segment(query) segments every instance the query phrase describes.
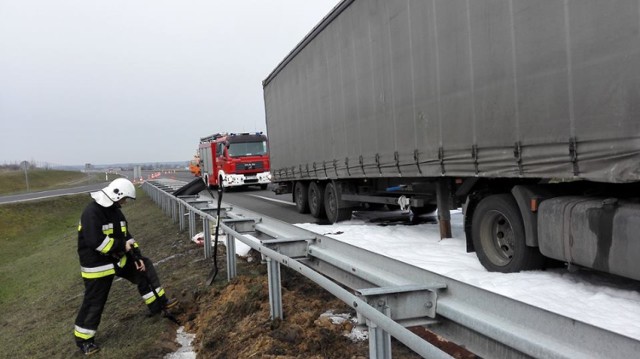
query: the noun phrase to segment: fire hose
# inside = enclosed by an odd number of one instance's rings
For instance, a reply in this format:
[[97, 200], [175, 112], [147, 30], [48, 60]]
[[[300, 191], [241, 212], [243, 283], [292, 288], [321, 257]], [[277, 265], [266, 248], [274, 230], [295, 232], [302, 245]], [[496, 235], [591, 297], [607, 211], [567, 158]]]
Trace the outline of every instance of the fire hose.
[[[217, 253], [220, 223], [221, 219], [220, 217], [222, 200], [223, 192], [223, 187], [221, 182], [217, 187], [217, 192], [218, 196], [217, 199], [216, 220], [215, 235], [214, 239], [213, 252], [213, 256], [214, 266], [208, 276], [207, 281], [206, 280], [207, 285], [211, 285], [214, 281], [218, 273]], [[207, 188], [212, 198], [214, 197], [213, 193]]]

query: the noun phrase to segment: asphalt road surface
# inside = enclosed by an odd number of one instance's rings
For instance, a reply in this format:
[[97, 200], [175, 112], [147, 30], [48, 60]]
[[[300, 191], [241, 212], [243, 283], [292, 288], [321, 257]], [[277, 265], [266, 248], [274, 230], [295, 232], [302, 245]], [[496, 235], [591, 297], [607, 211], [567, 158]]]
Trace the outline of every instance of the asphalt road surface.
[[275, 195], [271, 190], [261, 190], [257, 187], [248, 187], [244, 188], [232, 189], [223, 193], [223, 202], [235, 205], [291, 224], [300, 223], [309, 223], [328, 224], [327, 220], [320, 220], [308, 214], [302, 214], [297, 211], [294, 203], [291, 202], [292, 198], [291, 194]]
[[[247, 187], [227, 189], [223, 194], [223, 202], [238, 206], [291, 224], [300, 223], [309, 223], [328, 224], [327, 220], [320, 220], [308, 214], [304, 214], [298, 213], [292, 199], [292, 194], [276, 195], [272, 190], [262, 190], [257, 186], [249, 186]], [[187, 183], [195, 178], [189, 171], [177, 171], [175, 172], [161, 172], [158, 178], [168, 178], [186, 182]]]
[[[292, 200], [291, 194], [280, 195], [276, 195], [270, 190], [262, 190], [255, 186], [240, 188], [233, 188], [223, 193], [223, 202], [244, 208], [291, 224], [300, 223], [316, 223], [325, 224], [327, 220], [319, 220], [308, 214], [302, 214], [298, 213]], [[4, 196], [0, 196], [0, 204], [37, 200], [42, 199], [82, 193], [87, 193], [98, 190], [105, 187], [109, 182], [82, 186], [73, 188], [61, 189]], [[152, 175], [156, 178], [169, 178], [187, 183], [195, 178], [189, 171], [144, 171], [145, 178]], [[133, 174], [124, 172], [120, 174], [130, 179]]]

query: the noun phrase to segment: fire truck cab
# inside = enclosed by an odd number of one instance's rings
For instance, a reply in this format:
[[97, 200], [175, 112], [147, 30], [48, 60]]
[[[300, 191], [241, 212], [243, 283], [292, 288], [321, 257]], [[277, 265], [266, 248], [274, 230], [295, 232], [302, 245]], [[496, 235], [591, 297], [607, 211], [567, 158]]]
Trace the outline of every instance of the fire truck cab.
[[226, 187], [258, 185], [265, 190], [270, 180], [270, 169], [267, 138], [262, 132], [255, 133], [217, 133], [200, 139], [199, 150], [201, 174], [205, 184], [214, 188], [220, 185]]

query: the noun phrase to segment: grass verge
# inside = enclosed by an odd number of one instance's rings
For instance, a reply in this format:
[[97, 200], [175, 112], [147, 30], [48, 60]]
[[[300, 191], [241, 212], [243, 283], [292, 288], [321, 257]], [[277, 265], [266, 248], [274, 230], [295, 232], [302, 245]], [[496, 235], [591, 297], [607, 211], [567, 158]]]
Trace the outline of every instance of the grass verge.
[[[82, 357], [74, 344], [73, 331], [74, 321], [83, 297], [84, 287], [80, 275], [77, 254], [77, 224], [83, 208], [92, 199], [86, 194], [25, 203], [0, 205], [0, 310], [0, 358], [59, 358]], [[130, 224], [130, 229], [140, 244], [143, 253], [155, 262], [165, 259], [155, 267], [168, 294], [188, 303], [192, 288], [203, 285], [205, 265], [200, 250], [193, 245], [142, 191], [138, 191], [138, 200], [129, 202], [123, 209]], [[161, 317], [146, 317], [147, 310], [140, 298], [134, 285], [124, 280], [115, 280], [95, 340], [103, 347], [99, 357], [106, 358], [126, 357], [141, 358], [156, 358], [175, 350], [174, 340], [176, 325]]]
[[32, 169], [28, 171], [29, 190], [27, 192], [27, 183], [24, 171], [8, 170], [0, 170], [0, 195], [4, 195], [46, 190], [49, 189], [70, 187], [80, 185], [104, 182], [104, 174], [88, 173], [84, 173], [77, 171], [49, 170], [48, 169]]

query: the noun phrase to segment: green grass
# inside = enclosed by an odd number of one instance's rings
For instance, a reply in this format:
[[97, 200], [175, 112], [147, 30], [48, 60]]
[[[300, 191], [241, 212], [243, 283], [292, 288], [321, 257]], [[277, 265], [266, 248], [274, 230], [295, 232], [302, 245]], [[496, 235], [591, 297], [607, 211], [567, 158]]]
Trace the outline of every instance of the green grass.
[[49, 170], [45, 169], [30, 169], [27, 173], [29, 184], [29, 191], [27, 191], [27, 188], [24, 170], [0, 170], [0, 195], [4, 195], [44, 190], [58, 188], [70, 187], [79, 185], [104, 182], [104, 174], [89, 174], [76, 171]]
[[[33, 287], [55, 283], [50, 280], [53, 274], [57, 278], [63, 272], [73, 266], [75, 259], [76, 233], [80, 210], [87, 202], [88, 197], [84, 196], [71, 196], [29, 204], [10, 204], [0, 206], [0, 266], [0, 314], [4, 317], [4, 310], [5, 304], [20, 302], [37, 297], [41, 289], [34, 293]], [[42, 271], [31, 271], [32, 267], [41, 267]], [[16, 272], [21, 273], [28, 272], [29, 276], [15, 275]]]
[[[84, 288], [80, 274], [77, 253], [77, 225], [82, 210], [91, 199], [85, 194], [23, 203], [0, 205], [0, 358], [59, 358], [82, 357], [74, 344], [73, 329], [75, 317], [82, 301]], [[170, 350], [160, 344], [169, 343], [175, 338], [175, 327], [169, 321], [158, 316], [149, 318], [135, 287], [126, 280], [114, 281], [96, 338], [103, 348], [98, 356], [102, 358], [137, 358], [158, 357]], [[142, 191], [138, 191], [138, 200], [130, 202], [123, 208], [131, 230], [141, 244], [144, 254], [156, 261], [170, 256], [178, 249], [184, 254], [193, 248], [185, 234], [179, 234], [176, 227]], [[192, 287], [195, 280], [202, 280], [202, 268], [187, 268], [195, 262], [191, 259], [184, 265], [176, 259], [156, 267], [165, 288], [173, 297], [183, 291], [173, 286]], [[201, 256], [199, 249], [193, 249], [192, 256]]]
[[[82, 282], [78, 280], [78, 265], [75, 251], [77, 225], [80, 211], [87, 202], [87, 195], [66, 197], [26, 204], [0, 205], [0, 297], [0, 357], [29, 357], [31, 353], [39, 353], [39, 346], [45, 343], [51, 348], [50, 341], [65, 329], [69, 332], [68, 307], [73, 297], [82, 292]], [[42, 325], [45, 321], [51, 325]]]

